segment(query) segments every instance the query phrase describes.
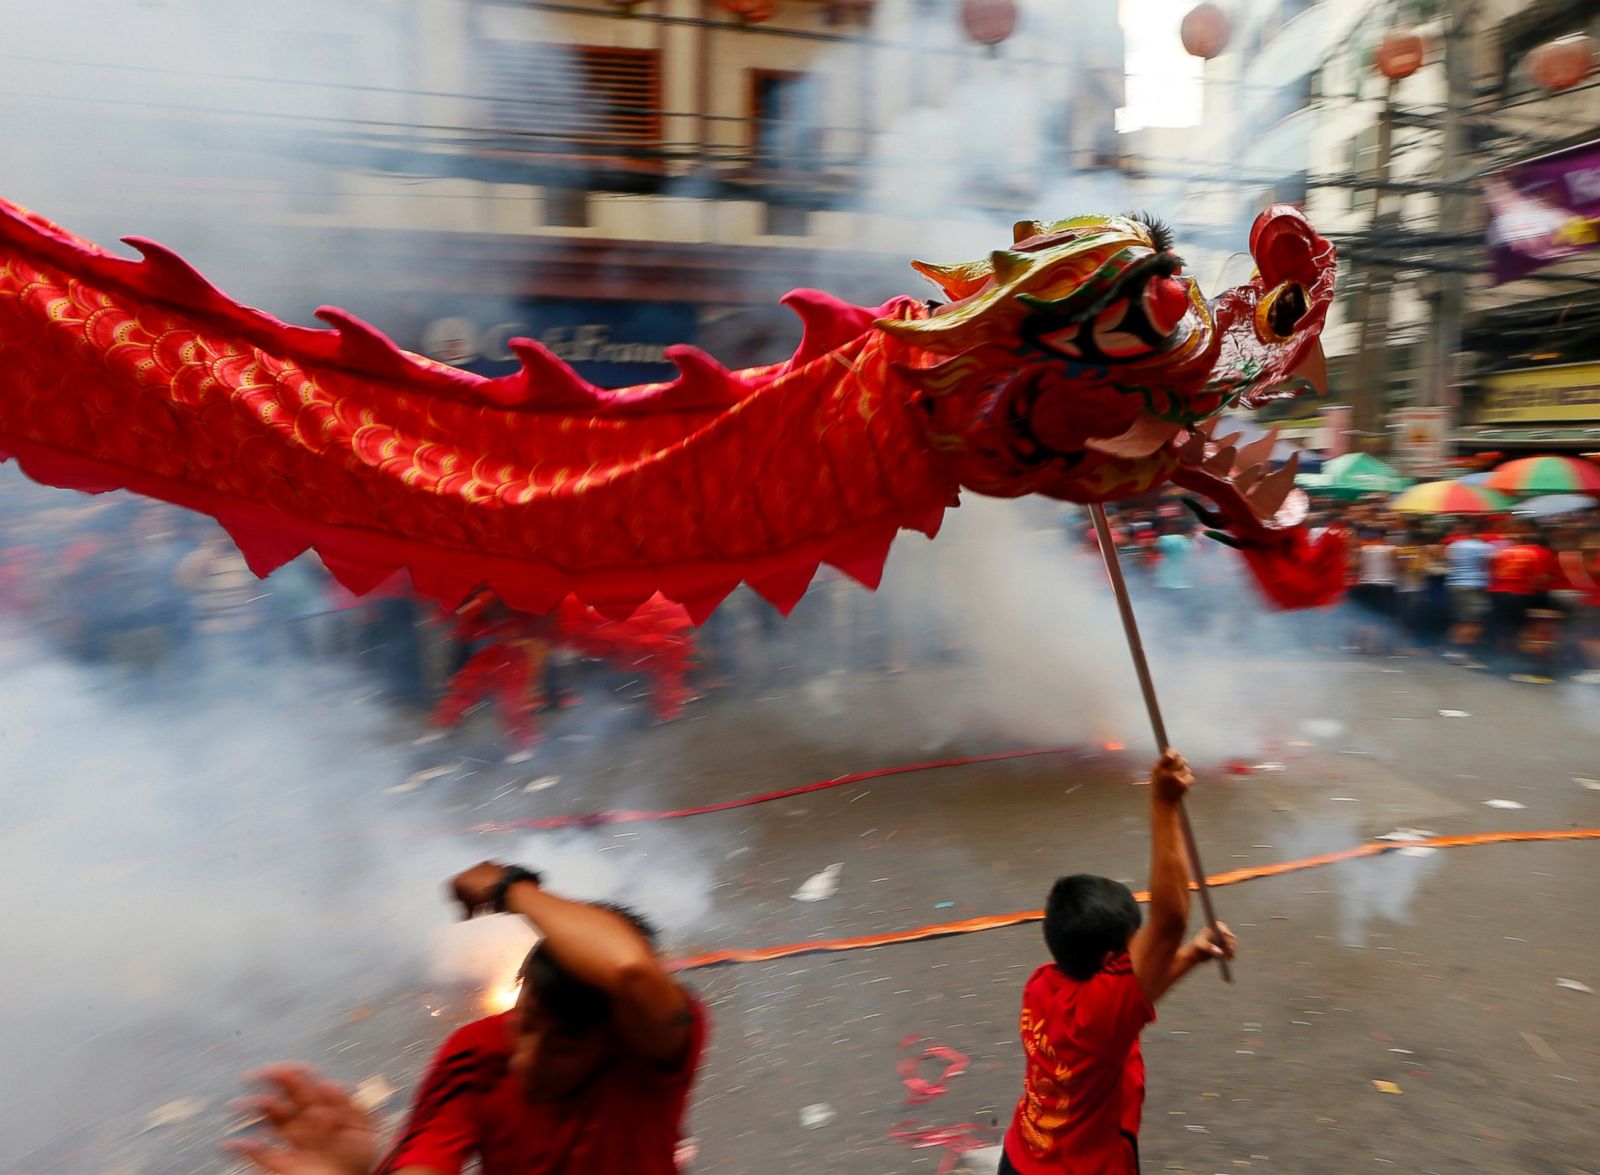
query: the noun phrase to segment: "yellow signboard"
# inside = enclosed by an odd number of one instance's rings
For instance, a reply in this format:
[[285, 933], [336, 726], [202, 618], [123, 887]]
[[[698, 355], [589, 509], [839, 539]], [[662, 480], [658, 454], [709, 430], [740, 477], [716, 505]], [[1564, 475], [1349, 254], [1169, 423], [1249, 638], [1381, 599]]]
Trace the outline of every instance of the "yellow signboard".
[[1600, 364], [1574, 364], [1500, 373], [1485, 378], [1485, 389], [1477, 419], [1480, 423], [1516, 422], [1585, 421], [1600, 420]]

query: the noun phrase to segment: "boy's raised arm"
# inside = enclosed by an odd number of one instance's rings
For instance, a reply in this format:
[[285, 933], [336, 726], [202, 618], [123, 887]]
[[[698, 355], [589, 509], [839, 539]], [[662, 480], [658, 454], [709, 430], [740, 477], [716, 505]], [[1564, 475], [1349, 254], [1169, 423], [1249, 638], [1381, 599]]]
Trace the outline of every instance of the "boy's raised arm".
[[1134, 972], [1146, 996], [1154, 1003], [1174, 981], [1174, 963], [1187, 934], [1190, 880], [1181, 827], [1181, 804], [1194, 779], [1183, 756], [1168, 748], [1153, 768], [1150, 780], [1151, 861], [1149, 879], [1150, 901], [1147, 915], [1129, 947]]

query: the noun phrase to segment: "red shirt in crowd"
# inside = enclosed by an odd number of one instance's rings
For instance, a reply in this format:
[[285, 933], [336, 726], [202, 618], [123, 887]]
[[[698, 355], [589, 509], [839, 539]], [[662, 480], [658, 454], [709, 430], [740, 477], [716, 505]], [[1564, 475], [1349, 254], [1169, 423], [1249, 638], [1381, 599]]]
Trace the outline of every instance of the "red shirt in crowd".
[[1088, 981], [1074, 980], [1052, 963], [1036, 969], [1025, 987], [1021, 1017], [1021, 1034], [1026, 1060], [1025, 1088], [1004, 1141], [1006, 1156], [1021, 1175], [1137, 1175], [1136, 1144], [1144, 1095], [1145, 1069], [1137, 1037], [1145, 1025], [1155, 1020], [1155, 1011], [1135, 976], [1129, 955], [1122, 953]]
[[1541, 591], [1548, 587], [1552, 578], [1560, 572], [1554, 553], [1539, 544], [1521, 543], [1501, 550], [1494, 555], [1491, 565], [1490, 592], [1526, 595]]
[[508, 1066], [513, 1046], [513, 1011], [470, 1023], [450, 1035], [435, 1057], [399, 1142], [378, 1169], [385, 1174], [418, 1165], [446, 1175], [459, 1175], [469, 1158], [477, 1157], [484, 1175], [676, 1175], [674, 1156], [691, 1086], [701, 1059], [707, 1030], [703, 1008], [692, 999], [693, 1020], [687, 1056], [680, 1066], [665, 1071], [639, 1058], [624, 1056], [607, 1065], [575, 1093], [550, 1101], [531, 1101], [524, 1096], [520, 1079]]

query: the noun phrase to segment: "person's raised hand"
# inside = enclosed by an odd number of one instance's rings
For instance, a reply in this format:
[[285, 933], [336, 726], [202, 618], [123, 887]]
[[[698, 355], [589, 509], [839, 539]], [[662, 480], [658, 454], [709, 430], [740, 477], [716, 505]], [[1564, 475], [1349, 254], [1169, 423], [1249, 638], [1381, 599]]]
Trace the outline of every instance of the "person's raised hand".
[[1219, 921], [1217, 927], [1221, 937], [1209, 927], [1202, 928], [1191, 941], [1191, 945], [1199, 957], [1200, 961], [1208, 961], [1215, 958], [1232, 960], [1235, 956], [1237, 944], [1236, 936], [1226, 924]]
[[1165, 803], [1180, 803], [1195, 781], [1187, 763], [1182, 755], [1168, 747], [1152, 769], [1150, 780], [1155, 798]]
[[358, 1107], [347, 1092], [308, 1067], [277, 1064], [250, 1075], [268, 1090], [237, 1103], [238, 1109], [263, 1116], [276, 1134], [276, 1146], [254, 1139], [229, 1142], [224, 1148], [248, 1163], [253, 1169], [281, 1175], [368, 1175], [379, 1156], [379, 1134], [370, 1116]]
[[506, 866], [495, 862], [483, 862], [454, 877], [448, 884], [451, 895], [462, 907], [467, 918], [493, 909], [496, 888], [505, 876]]

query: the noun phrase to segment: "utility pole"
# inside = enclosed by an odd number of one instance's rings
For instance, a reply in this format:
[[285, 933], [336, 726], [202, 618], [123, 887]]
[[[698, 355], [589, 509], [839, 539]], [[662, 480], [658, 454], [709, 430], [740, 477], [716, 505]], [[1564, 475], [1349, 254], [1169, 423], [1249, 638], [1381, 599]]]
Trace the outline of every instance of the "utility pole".
[[[1468, 203], [1459, 178], [1469, 154], [1463, 109], [1471, 102], [1473, 86], [1471, 27], [1478, 3], [1463, 4], [1446, 16], [1444, 47], [1447, 95], [1443, 114], [1440, 153], [1440, 175], [1446, 182], [1438, 204], [1438, 224], [1441, 232], [1462, 230], [1468, 218]], [[1459, 425], [1458, 365], [1465, 297], [1465, 277], [1461, 272], [1447, 271], [1437, 275], [1438, 286], [1429, 349], [1423, 404], [1451, 411], [1450, 424]]]
[[[1350, 450], [1369, 451], [1384, 449], [1387, 402], [1389, 324], [1393, 271], [1371, 261], [1363, 267], [1361, 286], [1357, 298], [1355, 316], [1360, 323], [1359, 343], [1355, 358], [1352, 403], [1352, 427], [1356, 433]], [[1374, 195], [1371, 223], [1372, 240], [1381, 242], [1393, 239], [1399, 224], [1400, 198], [1389, 199], [1396, 82], [1389, 80], [1377, 126]]]

